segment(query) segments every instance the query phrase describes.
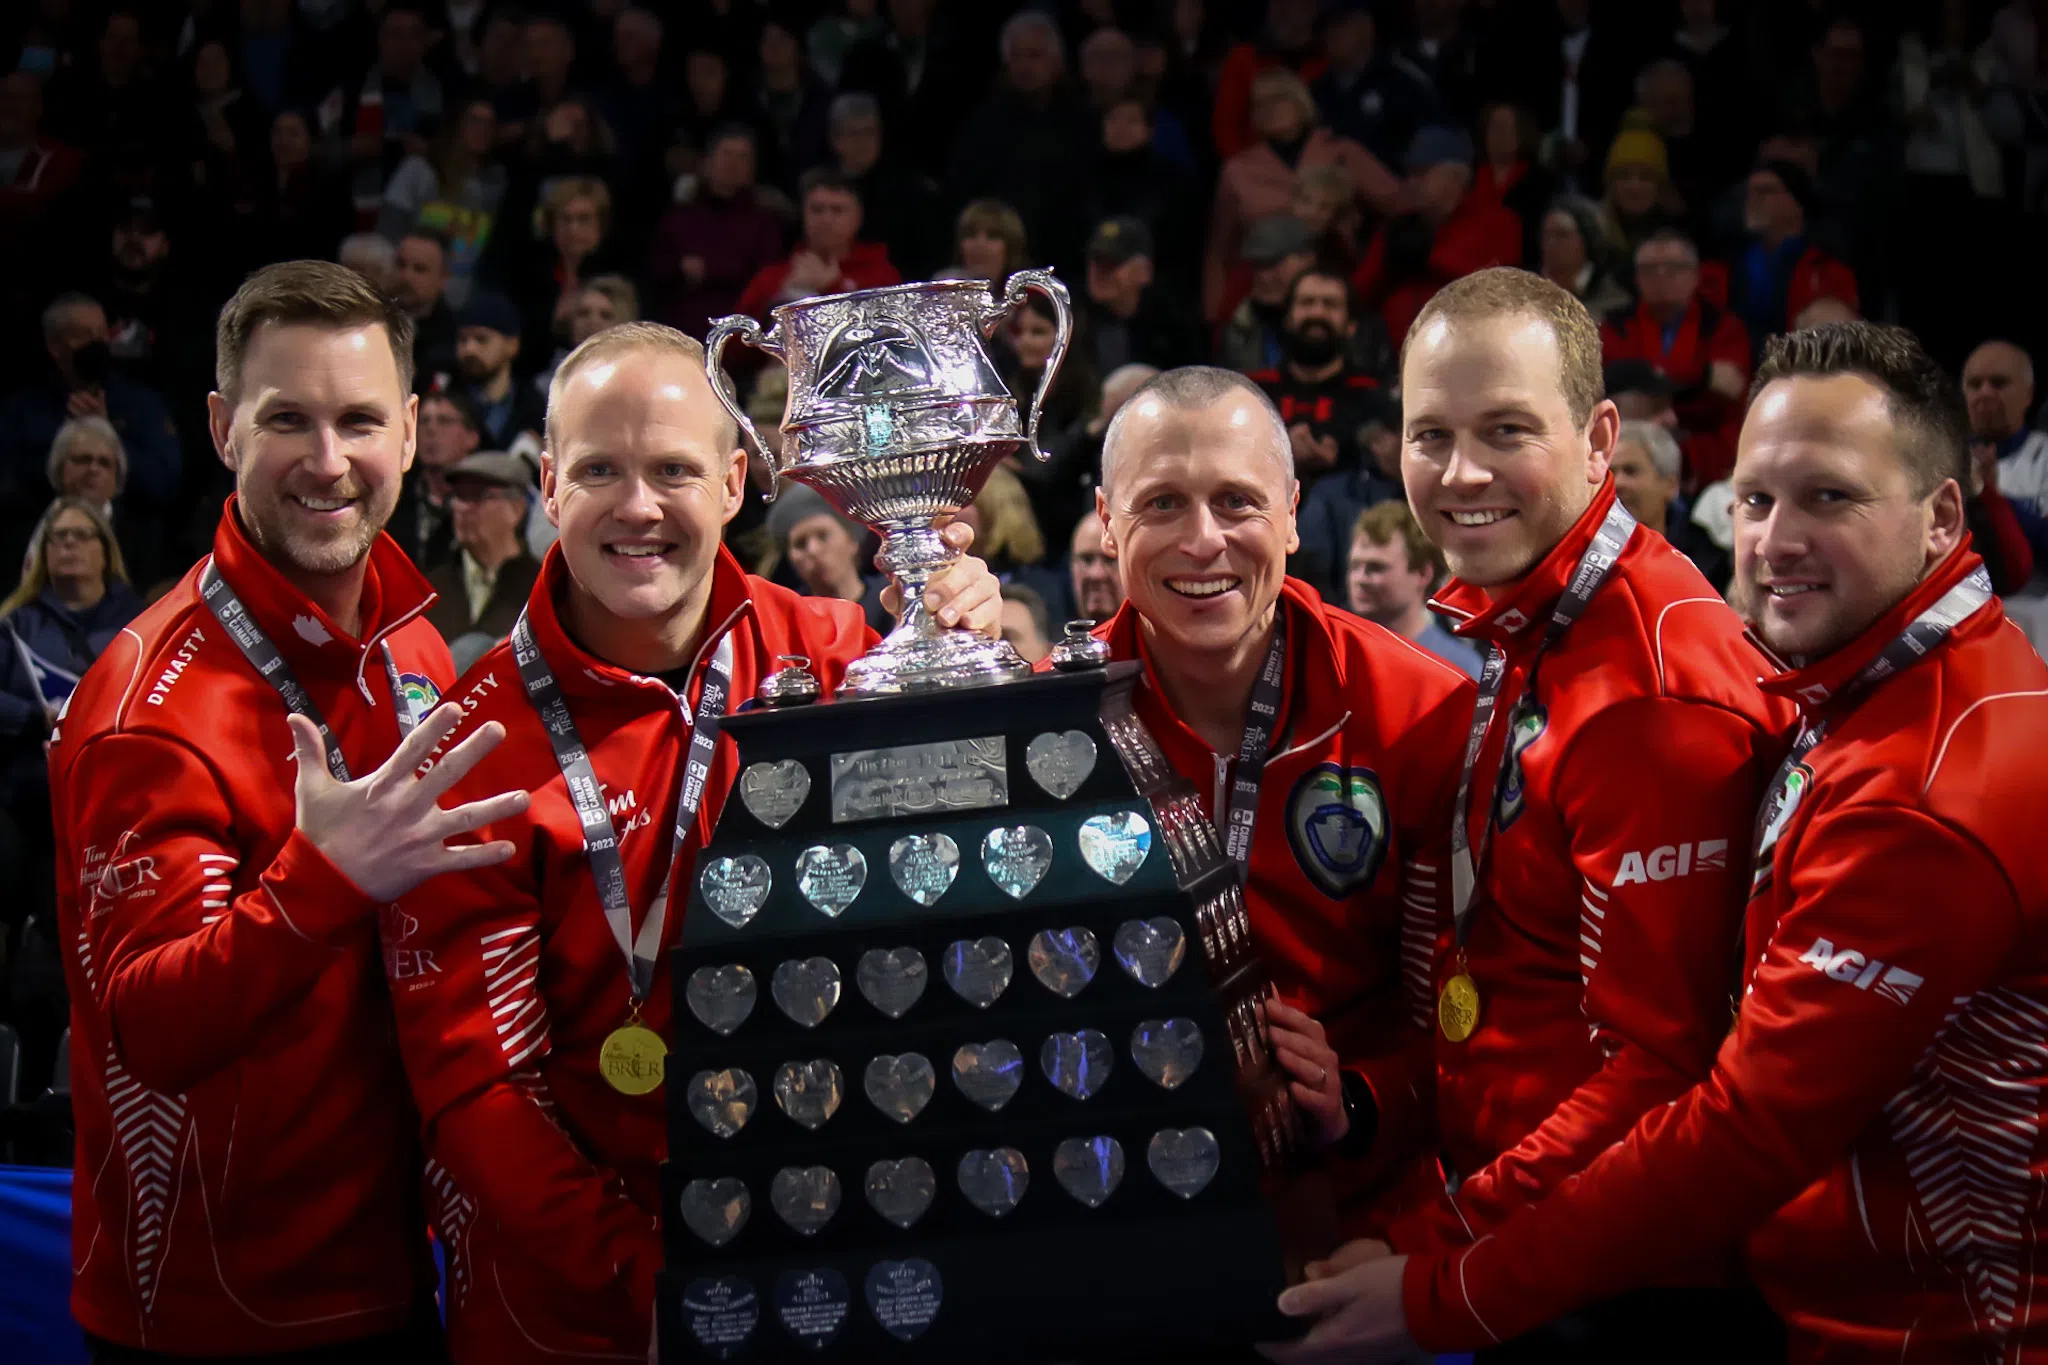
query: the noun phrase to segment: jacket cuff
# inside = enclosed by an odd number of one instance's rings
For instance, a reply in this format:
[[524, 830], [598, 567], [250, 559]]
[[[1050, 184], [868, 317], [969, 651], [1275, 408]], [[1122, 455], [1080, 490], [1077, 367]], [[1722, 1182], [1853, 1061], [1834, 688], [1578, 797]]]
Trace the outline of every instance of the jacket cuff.
[[1477, 1245], [1446, 1254], [1410, 1256], [1404, 1269], [1402, 1285], [1403, 1306], [1409, 1336], [1424, 1350], [1435, 1353], [1473, 1351], [1500, 1344], [1500, 1340], [1473, 1309], [1466, 1288], [1465, 1263], [1480, 1249]]
[[380, 905], [367, 895], [295, 827], [260, 881], [279, 917], [300, 936], [323, 947], [339, 948], [371, 919]]

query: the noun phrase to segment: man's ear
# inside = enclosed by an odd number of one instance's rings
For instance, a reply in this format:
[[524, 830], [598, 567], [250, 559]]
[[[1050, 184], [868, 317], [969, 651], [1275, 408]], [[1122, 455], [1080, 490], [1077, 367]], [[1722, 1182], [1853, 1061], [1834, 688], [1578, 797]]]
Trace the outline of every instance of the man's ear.
[[1588, 427], [1588, 446], [1586, 476], [1588, 484], [1597, 487], [1606, 479], [1618, 446], [1621, 421], [1617, 405], [1611, 400], [1603, 399], [1593, 410]]
[[721, 525], [729, 523], [742, 507], [746, 488], [749, 464], [745, 445], [738, 445], [731, 451], [722, 489]]
[[560, 528], [559, 486], [557, 462], [551, 447], [543, 446], [540, 462], [541, 495], [545, 513], [551, 525]]
[[400, 470], [402, 475], [410, 470], [416, 457], [419, 401], [417, 394], [407, 395], [403, 416], [403, 440]]
[[1930, 568], [1948, 557], [1968, 532], [1966, 517], [1966, 500], [1956, 480], [1948, 478], [1930, 496], [1926, 554], [1926, 566]]
[[231, 440], [234, 407], [224, 395], [215, 390], [209, 393], [207, 399], [209, 433], [219, 458], [228, 469], [239, 473], [238, 458]]
[[1109, 511], [1109, 506], [1103, 489], [1098, 485], [1095, 491], [1096, 499], [1096, 513], [1103, 526], [1103, 551], [1106, 557], [1113, 559], [1117, 557], [1118, 552], [1115, 544], [1113, 527]]

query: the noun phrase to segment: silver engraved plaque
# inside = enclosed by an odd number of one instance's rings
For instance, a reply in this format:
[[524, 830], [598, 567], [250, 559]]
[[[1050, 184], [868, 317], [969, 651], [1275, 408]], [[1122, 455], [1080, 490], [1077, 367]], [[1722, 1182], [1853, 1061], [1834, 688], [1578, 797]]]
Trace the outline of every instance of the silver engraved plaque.
[[915, 1005], [925, 990], [929, 977], [926, 961], [916, 947], [904, 946], [892, 950], [870, 949], [859, 959], [856, 970], [857, 987], [864, 998], [875, 1008], [892, 1019], [899, 1019]]
[[687, 1085], [686, 1102], [689, 1112], [706, 1130], [719, 1137], [729, 1139], [741, 1130], [749, 1120], [758, 1100], [757, 1088], [751, 1076], [744, 1070], [735, 1067], [717, 1071], [704, 1070], [695, 1074]]
[[1012, 1211], [1025, 1195], [1029, 1184], [1029, 1169], [1023, 1154], [1014, 1148], [1003, 1147], [994, 1149], [976, 1149], [965, 1154], [957, 1165], [956, 1178], [962, 1193], [974, 1207], [989, 1216], [999, 1218]]
[[707, 861], [699, 876], [700, 890], [713, 914], [735, 929], [742, 928], [756, 915], [768, 896], [772, 883], [772, 875], [767, 863], [755, 854], [742, 854], [736, 857], [723, 857]]
[[750, 1195], [744, 1183], [734, 1177], [714, 1179], [695, 1179], [686, 1184], [679, 1198], [679, 1210], [684, 1223], [694, 1234], [711, 1246], [721, 1246], [730, 1241], [746, 1224], [751, 1208]]
[[1013, 974], [1013, 959], [1010, 949], [1001, 938], [987, 936], [977, 940], [958, 940], [949, 945], [942, 960], [942, 973], [948, 985], [960, 998], [980, 1008], [991, 1006], [1008, 986]]
[[1204, 1055], [1204, 1041], [1196, 1022], [1185, 1017], [1165, 1020], [1146, 1020], [1137, 1025], [1131, 1037], [1130, 1048], [1133, 1061], [1141, 1073], [1163, 1089], [1176, 1089], [1194, 1073]]
[[1061, 930], [1041, 930], [1033, 938], [1027, 950], [1027, 962], [1033, 976], [1047, 989], [1064, 998], [1073, 998], [1093, 980], [1101, 960], [1099, 945], [1093, 933], [1083, 926], [1074, 926]]
[[1041, 733], [1028, 743], [1026, 751], [1026, 769], [1040, 787], [1057, 799], [1065, 800], [1078, 791], [1092, 773], [1097, 759], [1097, 747], [1091, 736], [1080, 730]]
[[787, 1225], [802, 1235], [814, 1235], [826, 1225], [836, 1213], [841, 1201], [841, 1187], [837, 1175], [829, 1167], [814, 1166], [806, 1168], [786, 1167], [778, 1171], [770, 1183], [770, 1204]]
[[811, 1269], [786, 1271], [775, 1282], [775, 1299], [777, 1318], [790, 1336], [811, 1350], [823, 1351], [843, 1327], [850, 1311], [852, 1296], [844, 1276], [829, 1266]]
[[1091, 1208], [1100, 1207], [1119, 1186], [1125, 1171], [1125, 1157], [1121, 1145], [1113, 1136], [1099, 1136], [1090, 1138], [1074, 1138], [1062, 1141], [1054, 1151], [1053, 1168], [1056, 1180], [1072, 1197]]
[[1023, 1077], [1024, 1061], [1022, 1052], [1012, 1041], [997, 1039], [984, 1044], [966, 1044], [957, 1049], [951, 1064], [955, 1085], [970, 1101], [990, 1112], [1000, 1111], [1018, 1092]]
[[1155, 989], [1165, 984], [1179, 968], [1185, 953], [1185, 936], [1178, 922], [1169, 917], [1161, 916], [1146, 920], [1129, 920], [1120, 925], [1113, 939], [1113, 952], [1119, 964], [1131, 977], [1142, 985]]
[[900, 1228], [908, 1229], [927, 1213], [936, 1193], [936, 1177], [930, 1165], [921, 1158], [913, 1156], [897, 1160], [879, 1160], [870, 1165], [865, 1177], [864, 1192], [869, 1205], [887, 1221]]
[[1112, 814], [1090, 817], [1082, 823], [1079, 833], [1079, 846], [1084, 862], [1100, 876], [1119, 886], [1129, 882], [1146, 860], [1152, 840], [1149, 822], [1137, 811], [1120, 811]]
[[993, 828], [983, 839], [981, 854], [984, 867], [992, 882], [1013, 899], [1022, 899], [1036, 887], [1050, 868], [1053, 855], [1052, 839], [1045, 830], [1031, 825]]
[[771, 997], [786, 1016], [803, 1027], [816, 1027], [837, 1006], [841, 991], [841, 978], [838, 968], [830, 958], [814, 956], [806, 960], [790, 959], [779, 964], [771, 977]]
[[1164, 1187], [1183, 1198], [1191, 1198], [1205, 1188], [1215, 1175], [1220, 1164], [1220, 1149], [1215, 1135], [1205, 1128], [1195, 1127], [1186, 1129], [1166, 1129], [1155, 1133], [1148, 1146], [1147, 1162], [1153, 1174]]
[[742, 964], [729, 964], [716, 967], [706, 966], [696, 969], [687, 981], [685, 994], [689, 1010], [704, 1025], [722, 1036], [729, 1035], [738, 1029], [750, 1015], [757, 999], [757, 984], [751, 971]]
[[986, 737], [834, 753], [830, 760], [833, 823], [882, 819], [910, 815], [944, 815], [956, 812], [998, 808], [1008, 805], [1006, 739], [1001, 736]]
[[796, 859], [797, 887], [812, 905], [829, 917], [835, 918], [851, 905], [863, 888], [867, 871], [866, 859], [857, 847], [849, 844], [808, 846]]
[[1114, 1049], [1107, 1036], [1096, 1029], [1083, 1029], [1076, 1032], [1051, 1034], [1040, 1049], [1040, 1068], [1054, 1086], [1072, 1098], [1086, 1100], [1099, 1092], [1106, 1083], [1113, 1065]]
[[682, 1311], [691, 1333], [705, 1352], [714, 1359], [728, 1359], [743, 1350], [758, 1321], [759, 1307], [757, 1294], [748, 1282], [735, 1275], [694, 1279], [682, 1291]]
[[777, 1104], [788, 1117], [803, 1127], [814, 1131], [830, 1120], [840, 1106], [843, 1096], [843, 1078], [839, 1067], [829, 1059], [819, 1059], [806, 1063], [786, 1062], [779, 1067], [772, 1084]]
[[877, 1323], [899, 1340], [909, 1342], [922, 1335], [936, 1318], [943, 1302], [943, 1284], [937, 1267], [921, 1257], [900, 1261], [883, 1261], [872, 1268], [865, 1282], [866, 1296]]
[[900, 1123], [907, 1124], [920, 1113], [936, 1090], [936, 1074], [930, 1061], [918, 1053], [905, 1053], [900, 1055], [880, 1055], [871, 1060], [864, 1072], [864, 1092], [879, 1111]]
[[772, 829], [779, 829], [791, 819], [803, 805], [811, 789], [810, 774], [803, 764], [794, 759], [772, 762], [758, 762], [747, 767], [741, 774], [739, 789], [743, 805], [761, 823]]
[[890, 877], [905, 894], [920, 905], [928, 907], [937, 902], [951, 886], [958, 873], [960, 857], [958, 846], [950, 836], [942, 834], [908, 835], [895, 840], [889, 848]]

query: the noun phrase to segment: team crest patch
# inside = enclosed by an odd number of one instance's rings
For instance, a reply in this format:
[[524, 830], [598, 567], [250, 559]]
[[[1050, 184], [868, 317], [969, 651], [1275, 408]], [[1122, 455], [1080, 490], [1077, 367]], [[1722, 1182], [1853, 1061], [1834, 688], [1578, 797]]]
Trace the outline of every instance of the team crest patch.
[[1772, 879], [1775, 848], [1789, 820], [1812, 781], [1812, 770], [1807, 764], [1799, 763], [1792, 767], [1766, 801], [1759, 815], [1759, 829], [1750, 896], [1755, 897], [1768, 887]]
[[1514, 710], [1508, 742], [1509, 752], [1502, 776], [1495, 829], [1503, 831], [1512, 825], [1525, 808], [1527, 784], [1523, 768], [1523, 754], [1543, 736], [1547, 728], [1547, 710], [1532, 696], [1525, 696]]
[[399, 675], [396, 695], [403, 730], [409, 732], [429, 715], [440, 700], [441, 694], [431, 679], [423, 675], [409, 672]]
[[1326, 895], [1337, 899], [1369, 883], [1377, 873], [1388, 844], [1388, 821], [1384, 798], [1375, 774], [1369, 769], [1326, 763], [1318, 765], [1297, 782], [1287, 802], [1287, 834], [1298, 865]]

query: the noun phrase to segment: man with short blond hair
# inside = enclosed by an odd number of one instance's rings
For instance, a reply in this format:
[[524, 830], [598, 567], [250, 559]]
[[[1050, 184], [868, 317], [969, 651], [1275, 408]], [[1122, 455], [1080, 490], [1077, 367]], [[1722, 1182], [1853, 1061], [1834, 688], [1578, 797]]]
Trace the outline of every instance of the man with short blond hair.
[[1423, 535], [1405, 503], [1391, 500], [1363, 511], [1354, 525], [1346, 576], [1347, 603], [1352, 611], [1432, 653], [1476, 679], [1480, 674], [1481, 657], [1471, 645], [1450, 634], [1427, 608], [1428, 597], [1445, 570], [1440, 555]]

